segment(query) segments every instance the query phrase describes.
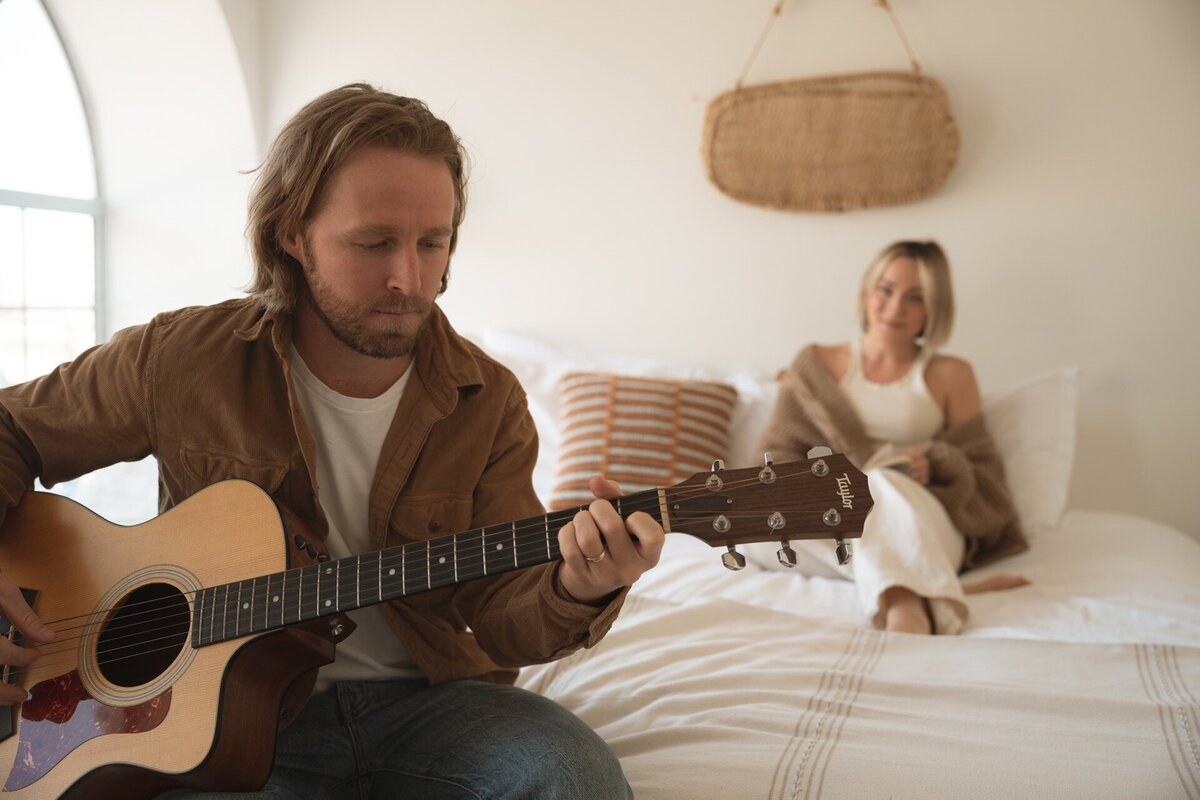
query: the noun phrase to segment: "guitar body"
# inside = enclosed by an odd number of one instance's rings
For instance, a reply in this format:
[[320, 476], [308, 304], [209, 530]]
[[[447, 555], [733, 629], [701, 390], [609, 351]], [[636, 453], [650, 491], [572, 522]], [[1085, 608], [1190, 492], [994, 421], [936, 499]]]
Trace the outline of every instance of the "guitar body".
[[174, 786], [250, 791], [262, 785], [270, 771], [281, 698], [294, 678], [333, 659], [333, 643], [294, 627], [193, 648], [189, 624], [196, 590], [288, 568], [288, 536], [275, 503], [255, 484], [234, 480], [211, 486], [159, 517], [131, 528], [110, 523], [72, 501], [46, 493], [28, 493], [9, 514], [0, 537], [0, 570], [27, 593], [39, 618], [57, 631], [57, 637], [23, 673], [19, 682], [32, 696], [13, 710], [0, 747], [0, 796], [18, 798], [96, 797], [147, 798]]

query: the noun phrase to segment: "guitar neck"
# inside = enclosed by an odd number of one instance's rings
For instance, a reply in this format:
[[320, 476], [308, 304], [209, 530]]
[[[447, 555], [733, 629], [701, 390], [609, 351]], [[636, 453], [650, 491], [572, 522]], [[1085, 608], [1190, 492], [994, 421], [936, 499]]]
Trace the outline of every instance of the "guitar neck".
[[[561, 560], [556, 534], [583, 506], [506, 523], [493, 525], [425, 541], [414, 542], [364, 554], [304, 566], [241, 581], [204, 588], [197, 593], [193, 609], [192, 644], [196, 648], [368, 606], [435, 589]], [[663, 525], [661, 500], [663, 490], [654, 489], [627, 495], [612, 501], [622, 518], [641, 510]]]

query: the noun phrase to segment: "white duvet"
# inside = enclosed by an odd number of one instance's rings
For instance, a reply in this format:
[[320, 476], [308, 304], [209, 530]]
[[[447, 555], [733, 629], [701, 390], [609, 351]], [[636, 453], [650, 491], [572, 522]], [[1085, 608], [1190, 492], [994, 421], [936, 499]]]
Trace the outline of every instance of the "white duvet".
[[995, 567], [1031, 577], [1032, 587], [969, 597], [970, 621], [962, 637], [922, 637], [873, 631], [860, 622], [852, 584], [773, 571], [727, 572], [715, 551], [683, 535], [670, 535], [662, 563], [639, 582], [610, 634], [597, 647], [556, 663], [523, 670], [520, 684], [561, 701], [597, 730], [617, 752], [638, 798], [765, 798], [1200, 798], [1200, 545], [1168, 527], [1124, 515], [1073, 511], [1022, 555]]

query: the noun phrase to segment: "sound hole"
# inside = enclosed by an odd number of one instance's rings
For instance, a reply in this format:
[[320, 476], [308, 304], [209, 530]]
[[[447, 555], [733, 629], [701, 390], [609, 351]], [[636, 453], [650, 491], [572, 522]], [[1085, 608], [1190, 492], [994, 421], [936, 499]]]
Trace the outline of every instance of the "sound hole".
[[182, 593], [177, 587], [159, 582], [139, 587], [122, 600], [100, 634], [97, 646], [97, 661], [101, 674], [110, 682], [121, 687], [134, 687], [147, 683], [160, 675], [175, 660], [186, 641], [190, 623], [189, 607]]

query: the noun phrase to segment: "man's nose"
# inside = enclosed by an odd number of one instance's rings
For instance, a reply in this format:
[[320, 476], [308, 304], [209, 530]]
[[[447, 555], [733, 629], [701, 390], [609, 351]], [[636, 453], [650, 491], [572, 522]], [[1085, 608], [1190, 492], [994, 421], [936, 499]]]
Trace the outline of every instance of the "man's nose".
[[388, 268], [387, 285], [389, 289], [399, 291], [407, 295], [418, 295], [421, 288], [421, 277], [420, 264], [415, 245], [397, 248], [393, 257], [389, 262]]

